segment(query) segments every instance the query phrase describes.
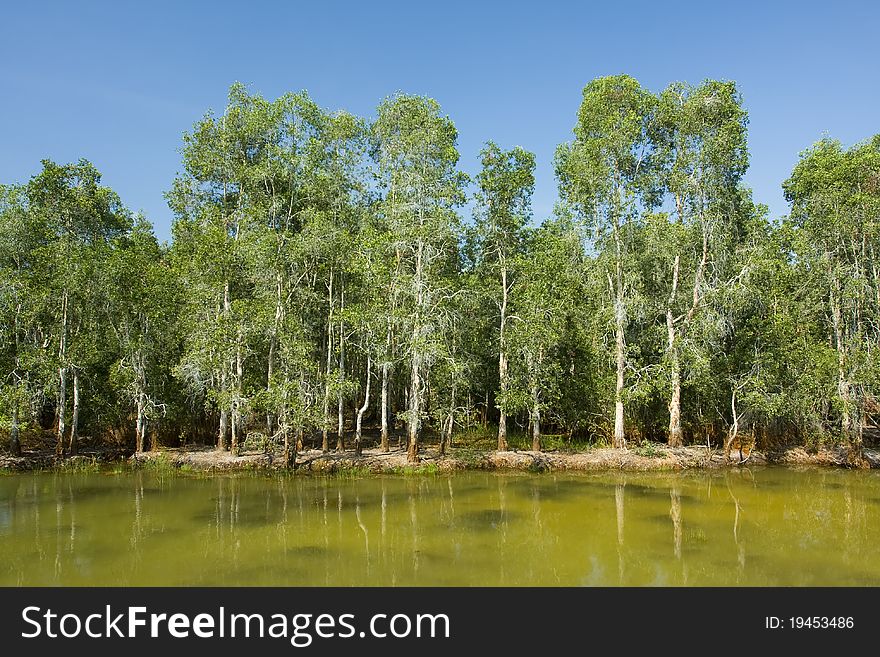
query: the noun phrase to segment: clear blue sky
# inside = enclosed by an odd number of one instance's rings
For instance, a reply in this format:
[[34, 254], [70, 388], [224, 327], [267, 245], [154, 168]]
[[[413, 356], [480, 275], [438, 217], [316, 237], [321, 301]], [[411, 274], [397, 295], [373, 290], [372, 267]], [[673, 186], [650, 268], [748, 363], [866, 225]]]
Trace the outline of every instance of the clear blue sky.
[[536, 220], [550, 214], [556, 195], [551, 159], [557, 144], [570, 138], [583, 85], [596, 76], [628, 72], [656, 92], [674, 79], [696, 82], [708, 77], [737, 80], [750, 114], [751, 168], [747, 179], [758, 201], [769, 204], [774, 218], [787, 212], [780, 188], [800, 152], [825, 133], [850, 144], [880, 131], [880, 3], [872, 2], [683, 2], [444, 2], [221, 2], [6, 3], [0, 18], [0, 182], [22, 182], [38, 171], [42, 157], [63, 162], [90, 159], [131, 209], [145, 211], [162, 239], [169, 238], [171, 217], [163, 197], [180, 165], [181, 136], [208, 108], [222, 109], [228, 85], [238, 79], [268, 97], [306, 88], [321, 106], [371, 116], [380, 99], [399, 90], [436, 97], [459, 129], [463, 169], [475, 174], [481, 144], [490, 138], [505, 146], [520, 145], [537, 153]]

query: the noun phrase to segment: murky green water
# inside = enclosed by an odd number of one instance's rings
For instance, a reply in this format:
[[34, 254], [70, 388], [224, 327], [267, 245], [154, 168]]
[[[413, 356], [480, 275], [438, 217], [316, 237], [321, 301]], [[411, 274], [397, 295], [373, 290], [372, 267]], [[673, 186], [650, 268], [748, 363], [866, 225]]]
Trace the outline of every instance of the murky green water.
[[0, 585], [880, 585], [880, 477], [879, 473], [761, 468], [717, 473], [656, 474], [546, 475], [468, 473], [444, 476], [343, 479], [313, 477], [275, 478], [248, 476], [193, 478], [138, 472], [127, 474], [27, 474], [0, 476]]

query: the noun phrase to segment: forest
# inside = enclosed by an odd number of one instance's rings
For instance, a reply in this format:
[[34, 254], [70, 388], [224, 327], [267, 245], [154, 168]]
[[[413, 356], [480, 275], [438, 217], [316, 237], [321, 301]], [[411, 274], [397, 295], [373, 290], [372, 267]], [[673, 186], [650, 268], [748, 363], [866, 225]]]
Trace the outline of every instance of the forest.
[[572, 140], [558, 146], [554, 162], [559, 194], [552, 216], [532, 216], [535, 155], [517, 146], [485, 143], [475, 176], [460, 169], [456, 125], [431, 97], [397, 94], [382, 101], [371, 119], [323, 109], [303, 91], [269, 100], [236, 83], [221, 114], [209, 112], [183, 136], [181, 169], [165, 194], [174, 217], [170, 244], [157, 240], [148, 217], [131, 212], [88, 160], [63, 165], [47, 160], [27, 183], [0, 185], [0, 437], [13, 455], [29, 444], [72, 456], [82, 444], [116, 444], [136, 452], [184, 444], [215, 445], [236, 455], [248, 449], [272, 450], [290, 465], [307, 446], [330, 450], [405, 449], [412, 463], [429, 442], [445, 453], [459, 434], [481, 428], [499, 449], [539, 450], [553, 444], [604, 445], [625, 449], [649, 441], [726, 448], [745, 436], [759, 444], [844, 445], [857, 461], [880, 413], [880, 134], [848, 147], [826, 136], [802, 153], [783, 186], [790, 214], [773, 218], [743, 182], [749, 163], [747, 110], [734, 82], [673, 83], [656, 94], [628, 75], [593, 79], [572, 114]]

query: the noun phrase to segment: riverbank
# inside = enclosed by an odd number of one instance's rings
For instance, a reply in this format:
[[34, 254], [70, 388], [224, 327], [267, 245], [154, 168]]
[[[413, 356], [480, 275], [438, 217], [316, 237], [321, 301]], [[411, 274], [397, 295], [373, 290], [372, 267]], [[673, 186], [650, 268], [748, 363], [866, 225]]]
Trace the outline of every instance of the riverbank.
[[[502, 470], [535, 472], [598, 471], [609, 470], [632, 471], [671, 471], [691, 469], [712, 469], [773, 464], [806, 466], [853, 467], [847, 448], [839, 447], [808, 451], [801, 446], [767, 453], [754, 450], [740, 463], [738, 453], [734, 452], [730, 461], [725, 460], [723, 452], [698, 446], [674, 448], [652, 443], [627, 450], [598, 448], [575, 452], [488, 451], [457, 447], [443, 456], [433, 447], [422, 449], [419, 464], [407, 463], [405, 450], [395, 449], [386, 453], [376, 449], [367, 449], [359, 456], [352, 451], [327, 453], [314, 449], [301, 452], [296, 458], [296, 471], [329, 474], [349, 473], [360, 474], [427, 474], [468, 470]], [[0, 469], [19, 471], [60, 468], [71, 469], [97, 467], [103, 464], [125, 462], [135, 467], [159, 465], [188, 471], [209, 472], [258, 471], [284, 470], [283, 461], [277, 456], [256, 452], [244, 453], [238, 457], [208, 447], [199, 449], [167, 449], [130, 456], [117, 450], [89, 450], [63, 460], [57, 460], [53, 453], [26, 453], [19, 457], [0, 455]], [[880, 468], [880, 450], [865, 449], [862, 467]]]

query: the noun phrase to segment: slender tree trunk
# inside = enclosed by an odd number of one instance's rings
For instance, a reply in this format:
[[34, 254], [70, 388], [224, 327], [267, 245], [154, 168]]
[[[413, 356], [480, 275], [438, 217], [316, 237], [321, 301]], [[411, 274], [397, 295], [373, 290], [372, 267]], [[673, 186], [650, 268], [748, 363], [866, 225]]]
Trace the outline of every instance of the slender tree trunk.
[[231, 438], [230, 443], [230, 452], [232, 456], [239, 456], [240, 452], [239, 447], [239, 425], [238, 418], [239, 414], [238, 405], [238, 400], [234, 400], [231, 405], [230, 418], [230, 434]]
[[[269, 393], [271, 400], [272, 381], [274, 370], [274, 357], [276, 340], [274, 336], [270, 337], [269, 351], [267, 361], [267, 393]], [[271, 410], [267, 410], [266, 417], [266, 435], [271, 436], [274, 434], [275, 421], [273, 412]]]
[[838, 363], [838, 394], [841, 404], [841, 426], [842, 432], [848, 442], [860, 450], [861, 446], [857, 444], [858, 433], [854, 416], [853, 401], [851, 391], [851, 383], [849, 379], [847, 368], [847, 351], [844, 333], [839, 285], [833, 283], [830, 292], [830, 301], [835, 345]]
[[240, 455], [240, 446], [242, 426], [241, 410], [243, 377], [243, 357], [242, 350], [243, 336], [240, 328], [237, 337], [236, 362], [236, 392], [232, 415], [232, 432], [231, 449], [232, 455], [236, 457]]
[[225, 451], [227, 448], [226, 441], [228, 429], [228, 412], [224, 406], [220, 413], [219, 427], [217, 447], [217, 451]]
[[421, 394], [420, 387], [421, 367], [418, 354], [413, 354], [411, 364], [411, 376], [409, 400], [408, 442], [407, 447], [407, 461], [411, 463], [416, 463], [419, 461], [418, 450], [418, 446], [421, 421], [421, 403], [420, 405]]
[[414, 463], [419, 461], [418, 451], [421, 426], [422, 400], [422, 368], [420, 339], [422, 317], [424, 302], [424, 294], [423, 285], [424, 281], [423, 262], [424, 242], [419, 240], [416, 257], [414, 281], [417, 291], [415, 318], [412, 339], [411, 373], [410, 382], [407, 462]]
[[21, 456], [21, 447], [19, 435], [18, 408], [18, 401], [16, 398], [12, 411], [10, 441], [10, 449], [13, 456]]
[[502, 264], [501, 271], [502, 293], [502, 301], [500, 313], [500, 324], [499, 377], [500, 387], [502, 394], [502, 403], [498, 405], [500, 411], [497, 446], [498, 451], [508, 451], [506, 416], [503, 399], [508, 388], [508, 364], [505, 341], [506, 318], [508, 297], [507, 268]]
[[72, 455], [77, 454], [79, 420], [80, 400], [80, 390], [78, 369], [73, 367], [73, 405], [71, 423], [71, 428], [68, 451]]
[[67, 379], [66, 346], [68, 311], [68, 293], [65, 288], [62, 298], [62, 327], [59, 348], [59, 386], [57, 412], [58, 416], [58, 421], [56, 447], [56, 456], [62, 456], [64, 449], [64, 441], [66, 429], [65, 418], [66, 395]]
[[382, 367], [381, 407], [381, 451], [385, 453], [389, 452], [389, 435], [388, 418], [389, 412], [388, 405], [389, 401], [388, 396], [389, 376], [390, 364], [386, 361]]
[[58, 404], [57, 415], [58, 413], [58, 421], [56, 447], [56, 456], [62, 456], [64, 451], [64, 442], [66, 430], [66, 412], [65, 408], [66, 404], [67, 372], [67, 368], [63, 366], [59, 368], [59, 381]]
[[368, 354], [366, 366], [366, 378], [364, 402], [362, 406], [358, 409], [356, 420], [355, 447], [356, 454], [360, 456], [362, 449], [362, 418], [369, 406], [370, 399], [371, 379], [371, 359]]
[[340, 452], [344, 451], [344, 397], [342, 392], [345, 378], [344, 359], [345, 354], [344, 347], [344, 324], [340, 321], [340, 339], [339, 346], [340, 350], [339, 363], [339, 376], [338, 380], [339, 386], [339, 391], [337, 401], [337, 438], [336, 451]]
[[142, 391], [138, 393], [137, 404], [136, 433], [136, 453], [140, 454], [140, 453], [144, 452], [145, 438], [145, 434], [144, 436], [146, 426], [145, 417], [145, 396]]
[[438, 451], [440, 455], [445, 455], [448, 447], [451, 447], [452, 435], [454, 424], [454, 414], [456, 395], [456, 386], [453, 384], [451, 393], [450, 404], [447, 416], [444, 420], [441, 429], [441, 437]]
[[530, 416], [532, 435], [532, 442], [531, 447], [532, 451], [541, 451], [541, 413], [537, 386], [533, 384], [532, 391], [532, 410]]
[[624, 301], [623, 256], [623, 250], [618, 222], [615, 214], [614, 238], [616, 254], [615, 269], [615, 279], [613, 283], [609, 280], [609, 285], [614, 300], [615, 330], [616, 377], [615, 398], [615, 419], [613, 439], [613, 447], [622, 449], [626, 448], [624, 417], [624, 403], [623, 398], [625, 382], [625, 368], [626, 362], [625, 339], [626, 310]]
[[[282, 294], [283, 290], [282, 277], [280, 273], [276, 273], [276, 303], [273, 332], [270, 337], [267, 364], [267, 392], [271, 392], [273, 384], [275, 353], [277, 348], [278, 334], [280, 330], [281, 322], [283, 315], [283, 299]], [[274, 434], [275, 420], [274, 415], [270, 409], [266, 415], [267, 431], [267, 435], [271, 436]]]
[[670, 361], [671, 377], [671, 394], [668, 406], [669, 414], [668, 444], [672, 447], [678, 447], [682, 445], [681, 409], [680, 403], [681, 393], [681, 381], [680, 366], [674, 316], [674, 304], [677, 294], [680, 266], [680, 256], [676, 255], [674, 260], [671, 292], [668, 301], [666, 311], [667, 339], [667, 350]]
[[624, 421], [624, 407], [623, 396], [625, 380], [625, 348], [624, 325], [624, 313], [622, 299], [618, 298], [615, 303], [615, 316], [616, 320], [615, 341], [616, 365], [615, 410], [615, 418], [613, 440], [613, 448], [626, 448]]
[[[221, 451], [226, 451], [227, 447], [227, 437], [229, 429], [229, 411], [225, 404], [220, 413], [220, 422], [217, 448]], [[223, 303], [223, 314], [228, 320], [231, 311], [230, 288], [228, 280], [224, 282]], [[230, 367], [230, 363], [224, 356], [221, 375], [221, 388], [224, 393], [228, 393], [228, 374]]]
[[332, 363], [333, 341], [333, 308], [334, 304], [333, 295], [333, 271], [331, 268], [329, 279], [328, 289], [329, 305], [327, 328], [327, 343], [325, 377], [325, 385], [323, 403], [322, 442], [322, 452], [329, 452], [329, 427], [330, 423], [329, 412], [330, 390], [330, 375]]
[[725, 460], [726, 462], [730, 460], [730, 453], [733, 445], [738, 435], [739, 421], [739, 416], [737, 410], [737, 391], [734, 387], [731, 398], [732, 424], [728, 433], [728, 437], [725, 442], [724, 453]]

